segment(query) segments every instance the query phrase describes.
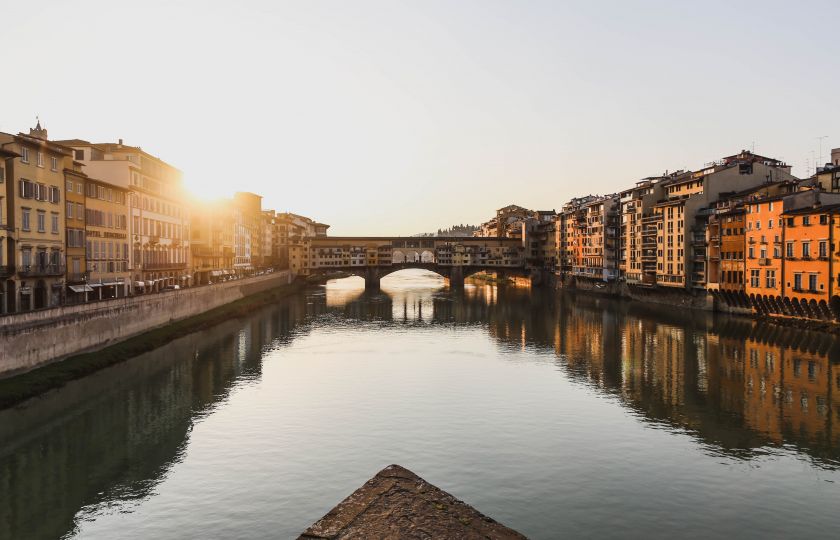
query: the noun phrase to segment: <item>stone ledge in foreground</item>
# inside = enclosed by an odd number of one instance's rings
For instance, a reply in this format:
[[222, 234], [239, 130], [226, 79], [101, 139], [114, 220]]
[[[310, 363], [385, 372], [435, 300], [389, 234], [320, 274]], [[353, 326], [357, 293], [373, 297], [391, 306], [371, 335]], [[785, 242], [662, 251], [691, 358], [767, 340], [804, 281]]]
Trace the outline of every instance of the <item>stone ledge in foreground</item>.
[[410, 471], [398, 465], [390, 465], [377, 474], [305, 531], [298, 540], [361, 538], [446, 538], [469, 539], [524, 539], [523, 535], [482, 514], [472, 507], [425, 481]]

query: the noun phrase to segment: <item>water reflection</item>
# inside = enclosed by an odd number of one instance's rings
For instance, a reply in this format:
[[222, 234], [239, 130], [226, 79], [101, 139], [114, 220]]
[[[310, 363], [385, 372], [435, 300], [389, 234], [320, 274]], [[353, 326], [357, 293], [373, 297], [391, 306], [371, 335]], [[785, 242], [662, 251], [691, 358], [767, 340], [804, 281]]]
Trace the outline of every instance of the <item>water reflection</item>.
[[840, 462], [840, 435], [832, 420], [840, 414], [838, 348], [833, 336], [772, 326], [753, 321], [583, 296], [553, 296], [536, 291], [469, 283], [463, 291], [449, 291], [442, 282], [398, 274], [383, 281], [383, 291], [371, 294], [349, 279], [287, 299], [244, 320], [235, 320], [178, 340], [162, 348], [79, 381], [18, 408], [0, 413], [0, 538], [53, 538], [73, 533], [85, 520], [111, 512], [123, 512], [148, 498], [185, 454], [193, 424], [227, 400], [235, 387], [260, 384], [265, 353], [288, 346], [315, 328], [328, 328], [333, 320], [377, 327], [480, 327], [504, 349], [537, 351], [550, 357], [564, 376], [612, 397], [650, 425], [686, 432], [705, 443], [710, 451], [747, 460], [780, 446], [795, 449], [822, 469], [835, 469]]

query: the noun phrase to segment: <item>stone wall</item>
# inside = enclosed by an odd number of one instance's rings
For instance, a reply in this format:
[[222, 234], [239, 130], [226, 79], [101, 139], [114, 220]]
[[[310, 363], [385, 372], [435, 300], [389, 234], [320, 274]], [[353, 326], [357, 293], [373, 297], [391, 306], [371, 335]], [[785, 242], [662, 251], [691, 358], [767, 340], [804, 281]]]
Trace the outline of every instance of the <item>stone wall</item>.
[[29, 370], [74, 354], [101, 348], [175, 321], [194, 316], [253, 294], [291, 283], [292, 274], [286, 271], [212, 285], [116, 299], [87, 304], [60, 307], [0, 317], [0, 378]]

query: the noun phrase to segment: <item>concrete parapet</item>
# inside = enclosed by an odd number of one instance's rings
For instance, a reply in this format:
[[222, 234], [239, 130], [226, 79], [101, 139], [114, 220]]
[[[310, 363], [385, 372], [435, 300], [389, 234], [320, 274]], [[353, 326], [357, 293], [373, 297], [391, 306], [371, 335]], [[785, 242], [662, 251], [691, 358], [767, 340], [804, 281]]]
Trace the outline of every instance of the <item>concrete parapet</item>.
[[290, 283], [293, 277], [287, 271], [211, 285], [97, 302], [8, 315], [0, 317], [0, 378], [24, 372], [78, 353], [99, 349], [136, 335], [207, 311], [251, 295]]

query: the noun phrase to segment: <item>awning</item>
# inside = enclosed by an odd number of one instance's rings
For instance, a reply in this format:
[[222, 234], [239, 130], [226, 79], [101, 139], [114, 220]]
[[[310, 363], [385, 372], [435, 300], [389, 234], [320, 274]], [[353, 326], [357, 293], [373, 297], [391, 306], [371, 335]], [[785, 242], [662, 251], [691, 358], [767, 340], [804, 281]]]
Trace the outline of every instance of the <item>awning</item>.
[[141, 281], [135, 281], [134, 286], [137, 287], [145, 287], [145, 283]]
[[79, 293], [85, 292], [89, 292], [93, 291], [93, 288], [88, 285], [84, 284], [85, 285], [69, 285], [69, 288], [73, 291]]
[[123, 285], [123, 283], [121, 282], [115, 281], [112, 281], [108, 282], [104, 282], [103, 285], [106, 286]]
[[212, 270], [210, 273], [211, 276], [215, 277], [223, 275], [224, 272], [220, 270]]
[[154, 285], [154, 281], [146, 281], [146, 285], [150, 287]]
[[91, 287], [100, 287], [104, 285], [101, 283], [92, 283], [88, 285]]

